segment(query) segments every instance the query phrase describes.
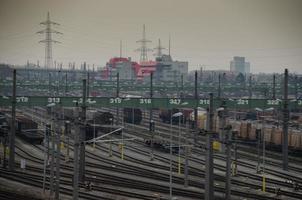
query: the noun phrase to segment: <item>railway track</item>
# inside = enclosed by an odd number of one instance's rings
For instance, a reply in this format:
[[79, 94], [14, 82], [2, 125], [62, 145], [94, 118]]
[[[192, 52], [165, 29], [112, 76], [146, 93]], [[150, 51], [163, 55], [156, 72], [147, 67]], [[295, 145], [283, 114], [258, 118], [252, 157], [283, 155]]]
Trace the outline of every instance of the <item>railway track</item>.
[[[261, 175], [255, 175], [252, 173], [248, 173], [241, 170], [238, 174], [238, 176], [248, 178], [251, 182], [255, 181], [255, 183], [249, 183], [240, 181], [235, 177], [233, 177], [232, 184], [252, 188], [256, 190], [261, 188], [261, 183], [262, 179]], [[291, 188], [292, 184], [287, 182], [283, 182], [270, 178], [266, 178], [266, 180], [267, 184], [276, 185], [279, 187], [283, 188], [287, 188], [287, 190], [282, 190], [281, 188], [280, 193], [285, 195], [285, 194], [291, 197], [297, 198], [301, 198], [300, 197], [301, 194], [296, 194], [292, 192], [288, 192], [289, 188]], [[301, 184], [301, 179], [298, 178], [293, 176], [291, 177], [287, 174], [288, 175], [280, 176], [277, 171], [269, 170], [268, 174], [270, 174], [284, 178], [284, 179], [288, 179], [296, 181], [296, 182]], [[190, 157], [189, 162], [194, 162], [198, 165], [201, 166], [205, 164], [205, 161], [199, 155], [198, 159], [197, 157]], [[191, 166], [190, 169], [190, 174], [204, 178], [204, 174], [202, 173], [198, 173], [199, 169]], [[225, 173], [225, 165], [216, 163], [215, 165], [215, 169], [219, 170]], [[144, 151], [140, 148], [139, 149], [134, 147], [129, 146], [131, 147], [127, 147], [127, 149], [135, 149], [136, 152], [144, 152], [144, 153], [147, 157], [149, 153], [150, 152]], [[221, 175], [215, 175], [215, 179], [223, 183], [225, 181], [225, 177], [224, 176], [220, 174]], [[162, 162], [168, 159], [157, 154], [155, 155], [156, 159], [160, 159]], [[275, 191], [274, 187], [267, 187], [267, 191], [274, 193]], [[174, 161], [173, 164], [176, 169], [177, 167], [177, 162]], [[254, 169], [254, 165], [248, 165], [249, 168]], [[181, 159], [183, 160], [185, 159], [182, 155]], [[225, 157], [221, 157], [223, 158], [218, 158], [225, 160]], [[176, 158], [173, 159], [176, 160]]]
[[[246, 184], [243, 182], [233, 181], [233, 184], [241, 186], [239, 185], [242, 185], [243, 186], [257, 189], [259, 187], [259, 183], [250, 184]], [[156, 178], [156, 180], [163, 180], [161, 181], [166, 182], [168, 181], [168, 177], [166, 173], [164, 176], [166, 177], [158, 176]], [[183, 179], [178, 177], [174, 177], [173, 179], [176, 183], [180, 184], [183, 183]], [[200, 187], [200, 185], [203, 185], [199, 182], [197, 182], [191, 181], [191, 185], [196, 187]], [[288, 192], [286, 191], [280, 191], [280, 194], [284, 194], [287, 192], [288, 197], [289, 196], [293, 196], [293, 194]], [[224, 177], [220, 176], [217, 176], [216, 179], [222, 182], [224, 181]], [[148, 174], [151, 172], [149, 171], [143, 171], [141, 174], [140, 172], [139, 176], [141, 176], [144, 174]], [[220, 187], [221, 188], [216, 188], [216, 191], [219, 192], [223, 192], [224, 188]], [[268, 186], [268, 191], [270, 192], [274, 192], [274, 188], [269, 188]], [[101, 166], [96, 165], [95, 168], [103, 168], [105, 167]], [[128, 168], [128, 166], [126, 167], [124, 163], [121, 167], [124, 168], [122, 169]], [[138, 167], [136, 165], [135, 169], [131, 169], [137, 171], [138, 171]], [[116, 163], [112, 163], [117, 165], [116, 168], [120, 168]], [[87, 151], [88, 155], [86, 156], [90, 157], [91, 156]], [[92, 159], [97, 159], [95, 155]], [[130, 172], [130, 174], [132, 174], [138, 176], [138, 175], [138, 174], [134, 174]], [[91, 167], [91, 163], [90, 163], [87, 166]], [[129, 156], [127, 156], [127, 161], [129, 158]], [[154, 174], [149, 174], [152, 176], [154, 176]], [[125, 169], [123, 172], [124, 173], [125, 173]], [[126, 172], [127, 173], [129, 173], [129, 171]], [[203, 175], [199, 175], [202, 176], [203, 178]], [[132, 162], [134, 161], [132, 160], [131, 160]], [[237, 192], [235, 191], [234, 191], [235, 193]], [[196, 171], [198, 170], [197, 168]], [[103, 148], [102, 150], [104, 150]], [[116, 151], [115, 153], [117, 153]], [[157, 174], [158, 175], [158, 171]], [[159, 192], [158, 190], [157, 192]], [[176, 166], [176, 163], [175, 164]]]
[[[129, 183], [125, 184], [122, 180], [114, 180], [114, 183], [117, 184], [121, 184], [125, 187], [136, 187], [137, 189], [137, 184], [134, 180], [134, 185], [132, 186], [128, 186]], [[90, 175], [88, 176], [99, 176], [99, 173], [92, 172], [89, 171], [86, 173]], [[223, 192], [224, 190], [224, 188], [222, 187], [218, 187], [216, 188], [215, 188], [217, 192]], [[238, 194], [239, 195], [248, 196], [248, 194], [243, 194], [235, 190], [234, 191], [234, 195]], [[106, 182], [107, 184], [109, 179], [111, 181], [116, 178], [111, 177], [113, 176], [108, 176], [106, 180], [108, 181]], [[160, 187], [155, 189], [158, 192], [164, 192], [164, 190], [158, 189], [160, 188], [164, 188], [161, 186], [157, 186]], [[256, 198], [259, 199], [270, 199], [267, 197], [259, 197], [262, 195], [258, 195], [260, 196]], [[190, 195], [188, 194], [184, 194], [189, 197], [194, 198], [194, 193]], [[158, 181], [160, 180], [165, 181], [167, 181], [162, 179], [164, 178], [161, 178], [157, 177], [156, 180]], [[63, 167], [61, 168], [70, 171], [72, 170], [68, 168], [66, 169]], [[177, 190], [174, 189], [175, 194], [178, 194]], [[148, 187], [150, 190], [150, 183], [148, 183]], [[42, 160], [40, 160], [40, 165], [42, 164]], [[99, 168], [101, 168], [103, 167], [97, 166], [95, 167]], [[123, 168], [127, 168], [124, 164], [123, 167]], [[141, 183], [138, 185], [143, 186], [143, 184]], [[109, 182], [109, 184], [114, 184], [111, 182]], [[199, 185], [201, 184], [199, 183], [195, 183]], [[142, 187], [141, 189], [147, 189]], [[184, 195], [183, 191], [181, 194]], [[199, 192], [198, 195], [200, 196]], [[174, 180], [177, 181], [177, 179]], [[104, 182], [104, 180], [101, 181]], [[95, 159], [94, 157], [93, 159]], [[196, 193], [195, 195], [197, 195]], [[137, 171], [137, 168], [136, 169]], [[141, 177], [141, 174], [140, 175]], [[250, 192], [249, 193], [250, 195]]]
[[[192, 162], [196, 162], [196, 163], [201, 165], [205, 163], [203, 162], [202, 161], [201, 163], [200, 158], [195, 158], [198, 160], [191, 160]], [[285, 192], [283, 194], [287, 193], [288, 196], [294, 196], [293, 194], [287, 191], [283, 191]], [[134, 159], [129, 157], [128, 157], [125, 159], [129, 160], [127, 159], [133, 159], [130, 161], [138, 163], [137, 162], [139, 161], [132, 160]], [[274, 189], [272, 188], [268, 188], [269, 193], [270, 192], [273, 192]], [[255, 187], [259, 188], [259, 184], [255, 183], [254, 187]], [[150, 152], [145, 151], [147, 152], [144, 152], [146, 157]], [[137, 127], [132, 125], [129, 125], [129, 127], [133, 127], [137, 129]], [[144, 136], [148, 137], [148, 133], [147, 131], [143, 131], [146, 132], [146, 135]], [[239, 184], [237, 185], [243, 184], [239, 182], [237, 183], [234, 182], [234, 184]], [[192, 184], [194, 185], [195, 183], [191, 181], [191, 185]], [[143, 153], [141, 149], [140, 151], [141, 155]], [[163, 157], [162, 159], [168, 160], [167, 159]], [[173, 162], [174, 166], [176, 165], [175, 161], [174, 163]], [[158, 166], [151, 166], [154, 167], [160, 167]], [[145, 162], [143, 165], [147, 165]], [[222, 159], [224, 158], [220, 158], [218, 159]], [[195, 171], [199, 170], [201, 169], [198, 169]], [[133, 130], [130, 131], [133, 132]], [[142, 133], [143, 132], [139, 133], [142, 134]], [[138, 151], [138, 149], [135, 150]], [[155, 156], [158, 157], [158, 156], [159, 155]], [[197, 173], [196, 176], [198, 176]], [[201, 176], [200, 173], [199, 176]], [[259, 180], [259, 175], [258, 178]], [[177, 177], [172, 177], [175, 178]], [[165, 181], [167, 180], [166, 178]], [[233, 195], [233, 190], [232, 193]], [[129, 148], [128, 146], [127, 148]], [[104, 150], [103, 148], [102, 150]], [[133, 149], [132, 151], [134, 151]], [[138, 160], [137, 158], [136, 160]], [[275, 184], [277, 184], [276, 182]], [[243, 185], [244, 187], [244, 184]], [[245, 185], [246, 187], [246, 184]]]
[[[139, 182], [139, 177], [142, 177], [142, 174], [147, 172], [144, 169], [141, 173], [137, 173], [138, 169], [137, 166], [131, 166], [129, 170], [129, 165], [122, 164], [121, 163], [119, 167], [116, 162], [111, 161], [111, 162], [107, 167], [108, 170], [107, 173], [110, 171], [115, 171], [116, 173], [120, 173], [119, 175], [115, 175], [111, 173], [107, 174], [104, 172], [96, 170], [99, 169], [105, 170], [107, 168], [103, 165], [95, 164], [88, 161], [86, 166], [92, 169], [86, 171], [87, 176], [92, 177], [96, 177], [100, 179], [93, 178], [94, 182], [98, 180], [102, 183], [105, 183], [111, 185], [118, 186], [122, 186], [128, 188], [132, 188], [150, 191], [159, 192], [157, 193], [163, 192], [168, 193], [168, 187], [165, 183], [157, 184], [147, 181]], [[179, 195], [185, 197], [197, 198], [198, 199], [201, 194], [201, 192], [188, 191], [176, 185], [173, 187], [177, 187], [173, 191], [174, 194]], [[36, 163], [41, 166], [43, 164], [43, 160], [35, 157], [30, 154], [23, 152], [27, 156], [18, 155], [26, 158], [26, 159]], [[73, 171], [71, 166], [62, 165], [60, 169], [70, 171], [70, 177]], [[128, 175], [135, 176], [135, 178], [128, 177], [128, 179], [122, 178], [122, 173], [125, 173], [126, 171]], [[91, 153], [86, 156], [94, 160], [95, 160], [97, 156], [91, 157]], [[141, 197], [138, 199], [148, 199], [145, 197]], [[132, 197], [135, 195], [134, 194], [130, 195], [126, 195]], [[102, 162], [103, 162], [103, 159], [98, 159]], [[158, 176], [156, 180], [161, 179]], [[18, 150], [23, 151], [19, 147]], [[43, 169], [40, 169], [41, 174]], [[116, 167], [112, 168], [112, 166], [113, 165]], [[65, 174], [62, 171], [61, 174]]]

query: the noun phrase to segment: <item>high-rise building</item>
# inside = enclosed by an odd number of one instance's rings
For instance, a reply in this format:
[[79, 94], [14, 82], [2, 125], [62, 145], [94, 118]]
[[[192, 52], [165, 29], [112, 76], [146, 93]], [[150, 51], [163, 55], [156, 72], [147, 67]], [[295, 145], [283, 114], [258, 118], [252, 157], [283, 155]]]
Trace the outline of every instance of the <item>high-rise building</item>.
[[238, 73], [247, 74], [245, 73], [250, 73], [250, 64], [249, 62], [245, 62], [245, 57], [243, 57], [235, 56], [231, 62], [230, 63], [230, 71]]

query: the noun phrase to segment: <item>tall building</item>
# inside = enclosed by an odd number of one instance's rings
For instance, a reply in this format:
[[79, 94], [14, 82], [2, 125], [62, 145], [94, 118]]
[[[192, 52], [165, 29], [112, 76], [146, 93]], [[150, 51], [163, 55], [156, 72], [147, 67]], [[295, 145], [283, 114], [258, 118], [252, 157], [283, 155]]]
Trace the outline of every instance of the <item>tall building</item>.
[[249, 62], [245, 62], [245, 57], [243, 57], [235, 56], [231, 62], [230, 63], [230, 71], [238, 73], [247, 74], [245, 73], [250, 73], [250, 64]]

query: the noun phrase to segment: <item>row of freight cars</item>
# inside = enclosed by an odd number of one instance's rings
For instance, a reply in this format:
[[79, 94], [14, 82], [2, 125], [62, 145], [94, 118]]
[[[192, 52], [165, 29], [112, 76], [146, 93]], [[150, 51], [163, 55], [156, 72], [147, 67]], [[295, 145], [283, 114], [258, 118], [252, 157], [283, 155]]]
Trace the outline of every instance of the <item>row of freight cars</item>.
[[[255, 121], [258, 117], [255, 112], [237, 112], [235, 113], [229, 112], [229, 115], [234, 115], [233, 119], [228, 118], [225, 125], [231, 125], [233, 130], [238, 132], [238, 138], [247, 141], [255, 142], [256, 138], [256, 129], [262, 129], [262, 125], [259, 126], [259, 121]], [[282, 136], [283, 130], [279, 123], [275, 122], [271, 122], [269, 119], [273, 118], [274, 113], [266, 113], [272, 115], [267, 118], [262, 118], [264, 121], [264, 138], [267, 146], [272, 147], [277, 150], [281, 150], [282, 142]], [[302, 123], [302, 117], [297, 115], [291, 115], [291, 125], [288, 132], [288, 144], [290, 149], [298, 151], [302, 151], [302, 131], [300, 127], [296, 125]], [[177, 112], [181, 112], [184, 114], [180, 117], [172, 117], [172, 124], [184, 123], [188, 122], [191, 125], [194, 121], [194, 114], [193, 110], [183, 109], [184, 110], [174, 109], [172, 110], [159, 110], [159, 116], [164, 123], [171, 123], [171, 116]], [[198, 109], [197, 122], [197, 127], [201, 130], [205, 130], [206, 127], [207, 115], [206, 111], [203, 109]], [[220, 131], [219, 126], [219, 116], [215, 112], [213, 127], [214, 131], [218, 133]]]
[[[173, 124], [178, 124], [179, 122], [183, 124], [189, 122], [187, 123], [192, 123], [194, 120], [194, 116], [192, 112], [194, 110], [190, 109], [160, 109], [159, 112], [159, 116], [163, 123], [170, 123], [171, 118]], [[141, 109], [133, 108], [123, 108], [123, 120], [127, 123], [140, 124], [143, 118]], [[56, 119], [62, 119], [66, 120], [73, 121], [75, 117], [75, 108], [55, 108], [55, 110], [51, 111], [49, 107], [47, 110], [49, 115], [54, 114]], [[86, 113], [86, 118], [90, 119], [94, 118], [91, 116], [96, 114], [92, 113], [89, 113], [89, 109]], [[203, 117], [200, 118], [204, 118], [205, 112], [204, 110], [198, 110], [198, 115]], [[182, 116], [172, 117], [173, 115], [174, 114], [179, 112], [181, 112], [185, 115]], [[113, 119], [113, 115], [109, 116], [107, 116], [108, 119], [111, 118]], [[109, 123], [104, 123], [107, 124]], [[204, 125], [199, 125], [202, 126]]]
[[[115, 127], [113, 125], [114, 116], [110, 112], [92, 111], [87, 110], [86, 140], [98, 135], [98, 133], [103, 134], [112, 131]], [[41, 142], [43, 138], [41, 133], [38, 129], [37, 123], [20, 114], [17, 114], [16, 119], [16, 133], [24, 139], [28, 139], [32, 142]], [[174, 109], [172, 110], [162, 109], [158, 111], [160, 119], [165, 123], [170, 123], [172, 118], [172, 124], [185, 123], [192, 124], [194, 121], [194, 113], [192, 109]], [[257, 121], [245, 120], [228, 119], [226, 123], [232, 125], [233, 129], [238, 131], [238, 135], [240, 139], [254, 141], [256, 138]], [[265, 140], [267, 144], [280, 148], [282, 141], [282, 128], [271, 125], [266, 125], [264, 131]], [[129, 123], [140, 124], [142, 120], [142, 113], [141, 109], [125, 108], [123, 110], [124, 122]], [[298, 150], [302, 150], [302, 135], [301, 130], [290, 128], [288, 139], [290, 148]], [[64, 120], [74, 121], [75, 109], [69, 108], [63, 108], [63, 110], [57, 110], [53, 113], [56, 115], [60, 115], [64, 112]], [[197, 124], [198, 128], [202, 130], [205, 129], [206, 123], [206, 111], [202, 109], [198, 109]], [[219, 133], [219, 119], [216, 113], [214, 116], [214, 130]], [[7, 120], [6, 124], [10, 124], [8, 115], [0, 114], [0, 121]], [[178, 112], [182, 112], [183, 115], [176, 117], [171, 117]]]
[[[62, 119], [72, 121], [74, 121], [76, 114], [76, 108], [52, 108], [48, 107], [47, 110], [48, 114], [50, 115], [54, 114], [56, 119]], [[132, 108], [124, 108], [123, 111], [124, 120], [127, 124], [128, 123], [140, 124], [142, 120], [142, 112], [140, 109]], [[90, 112], [89, 109], [86, 113], [86, 116], [88, 120], [93, 120], [94, 116], [97, 116], [98, 120], [101, 124], [110, 124], [110, 118], [112, 123], [113, 121], [113, 116], [111, 113], [109, 114], [105, 112], [101, 112], [99, 111], [95, 113], [94, 111]]]
[[[86, 132], [86, 140], [89, 140], [102, 134], [110, 132], [117, 128], [113, 125], [114, 119], [114, 117], [112, 113], [92, 110], [87, 110], [86, 113], [86, 124], [85, 122], [86, 128], [85, 126]], [[74, 123], [78, 112], [76, 108], [62, 108], [56, 107], [58, 108], [51, 108], [53, 109], [47, 108], [47, 111], [48, 115], [57, 120], [62, 120], [71, 122], [72, 126]]]
[[[16, 114], [16, 118], [15, 125], [16, 136], [21, 138], [31, 143], [39, 144], [42, 143], [44, 137], [42, 131], [38, 129], [38, 124], [29, 118], [22, 114], [17, 112]], [[9, 131], [11, 130], [10, 124], [12, 119], [10, 113], [6, 112], [0, 112], [0, 116], [1, 132], [7, 136]]]
[[[264, 134], [264, 140], [268, 146], [274, 147], [278, 149], [281, 149], [282, 143], [282, 137], [283, 133], [282, 126], [277, 126], [265, 124], [263, 126], [257, 122], [249, 121], [240, 121], [230, 120], [226, 123], [232, 125], [233, 129], [234, 130], [238, 131], [238, 136], [243, 139], [246, 140], [253, 141], [257, 140], [256, 128], [257, 129], [263, 130]], [[296, 129], [292, 128], [289, 128], [288, 133], [288, 146], [293, 150], [297, 150], [301, 151], [302, 149], [302, 134], [301, 130]]]
[[[38, 123], [34, 121], [29, 117], [21, 113], [17, 112], [16, 115], [15, 130], [16, 128], [16, 136], [32, 144], [42, 144], [44, 137], [44, 130], [46, 129], [40, 130], [38, 128]], [[113, 116], [110, 112], [95, 112], [91, 118], [87, 120], [86, 127], [86, 140], [92, 139], [93, 137], [97, 137], [99, 132], [101, 134], [109, 132], [113, 130], [114, 126], [112, 126]], [[11, 120], [11, 116], [9, 112], [0, 112], [0, 122], [1, 126], [0, 128], [2, 133], [3, 128], [5, 124], [5, 131], [7, 132], [5, 135], [10, 131], [11, 127], [10, 128]], [[71, 113], [71, 110], [67, 111], [66, 113]], [[71, 118], [66, 117], [70, 120]]]

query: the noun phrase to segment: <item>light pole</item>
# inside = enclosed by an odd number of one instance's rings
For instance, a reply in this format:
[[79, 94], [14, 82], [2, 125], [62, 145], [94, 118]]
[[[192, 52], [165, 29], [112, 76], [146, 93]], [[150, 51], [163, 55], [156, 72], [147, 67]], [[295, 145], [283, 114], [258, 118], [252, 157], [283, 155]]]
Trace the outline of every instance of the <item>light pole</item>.
[[[50, 124], [46, 124], [46, 127], [44, 137], [44, 158], [43, 175], [43, 191], [45, 194], [45, 190], [46, 174], [46, 167], [48, 162], [49, 152], [49, 142], [50, 128]], [[6, 148], [5, 145], [4, 148]], [[5, 162], [5, 159], [4, 160]]]
[[[54, 161], [55, 163], [54, 152], [55, 147], [54, 138], [54, 133], [53, 129], [54, 123], [53, 124], [54, 118], [54, 114], [53, 107], [57, 104], [53, 103], [51, 103], [46, 106], [49, 107], [51, 111], [50, 114], [51, 122], [50, 127], [50, 131], [51, 149], [51, 155], [50, 172], [50, 196], [52, 196], [54, 191]], [[46, 165], [45, 166], [46, 168]]]
[[260, 143], [261, 133], [261, 129], [257, 128], [256, 131], [257, 146], [257, 163], [256, 172], [259, 173], [260, 159]]
[[93, 138], [94, 138], [93, 142], [93, 146], [92, 147], [94, 152], [95, 148], [95, 142], [96, 134], [95, 125], [96, 127], [95, 120], [95, 113], [98, 111], [94, 110], [89, 111], [93, 113], [94, 113], [93, 122]]
[[69, 151], [70, 147], [68, 146], [70, 146], [70, 142], [69, 137], [72, 135], [70, 134], [71, 128], [70, 121], [65, 121], [65, 133], [67, 134], [65, 134], [67, 138], [67, 148], [66, 153], [66, 157], [65, 159], [67, 163], [69, 160], [70, 155], [68, 154], [70, 154]]
[[151, 118], [149, 125], [149, 130], [151, 133], [151, 156], [150, 160], [153, 161], [154, 159], [154, 133], [155, 129], [154, 131], [155, 126], [154, 128], [155, 124], [154, 122]]
[[[218, 114], [219, 120], [219, 140], [221, 141], [225, 140], [225, 136], [226, 132], [224, 129], [226, 125], [226, 121], [227, 113], [225, 106], [225, 101], [223, 101], [223, 105], [217, 109], [216, 110]], [[226, 145], [222, 143], [219, 151], [221, 152], [225, 152], [225, 147]]]
[[95, 135], [96, 137], [95, 132], [95, 117], [94, 119], [93, 132], [94, 141], [93, 144], [93, 152], [95, 149]]
[[181, 133], [180, 127], [180, 123], [181, 115], [183, 118], [183, 113], [179, 112], [178, 115], [178, 120], [179, 118], [178, 123], [178, 174], [181, 174], [181, 164], [180, 149], [180, 134], [181, 136], [180, 131]]
[[[93, 139], [94, 137], [93, 146], [93, 152], [95, 149], [95, 142], [96, 134], [95, 125], [96, 127], [95, 120], [95, 113], [98, 111], [94, 110], [89, 111], [93, 113], [94, 113], [93, 122]], [[90, 99], [86, 102], [89, 104], [94, 104], [97, 102], [95, 101], [91, 101]]]
[[187, 187], [188, 187], [188, 176], [189, 172], [188, 170], [189, 164], [188, 155], [189, 151], [188, 142], [187, 136], [188, 138], [188, 130], [187, 123], [186, 121], [185, 126], [186, 130], [185, 128], [187, 135], [186, 133], [185, 142], [186, 146], [185, 147], [185, 170], [184, 168], [185, 179], [184, 186]]
[[176, 113], [172, 115], [171, 114], [170, 123], [170, 179], [169, 188], [170, 196], [170, 200], [172, 200], [172, 118], [175, 117], [179, 117], [183, 114], [181, 112], [177, 112], [179, 113]]
[[275, 109], [273, 108], [269, 108], [265, 109], [255, 108], [256, 111], [261, 112], [262, 112], [262, 124], [261, 133], [263, 144], [262, 148], [264, 149], [262, 151], [263, 155], [263, 161], [262, 178], [262, 191], [265, 192], [266, 190], [266, 185], [265, 168], [265, 137], [264, 128], [265, 130], [264, 121], [264, 111], [272, 111]]
[[209, 93], [210, 98], [209, 105], [207, 112], [207, 126], [206, 131], [207, 129], [206, 142], [206, 154], [205, 159], [206, 157], [205, 164], [205, 198], [206, 200], [210, 200], [214, 199], [214, 177], [213, 164], [214, 166], [213, 159], [213, 149], [212, 142], [213, 124], [214, 114], [213, 109], [214, 111], [213, 104], [214, 100], [213, 99], [213, 93]]
[[135, 128], [134, 123], [134, 107], [132, 107], [132, 114], [131, 112], [132, 116], [132, 124], [133, 128]]
[[[109, 149], [109, 157], [112, 157], [112, 134], [110, 134], [110, 142], [109, 146], [110, 144]], [[112, 128], [113, 124], [113, 120], [114, 119], [110, 118], [109, 119], [111, 125], [110, 132], [112, 131], [113, 127]]]
[[237, 174], [237, 139], [238, 131], [232, 131], [232, 140], [234, 141], [233, 145], [234, 143], [234, 156], [233, 165], [234, 163], [233, 168], [233, 176], [236, 176]]
[[121, 159], [124, 160], [124, 135], [123, 137], [124, 127], [125, 127], [124, 124], [124, 116], [122, 119], [122, 123], [123, 129], [122, 127], [122, 131], [121, 135], [122, 133], [122, 137], [121, 152]]

